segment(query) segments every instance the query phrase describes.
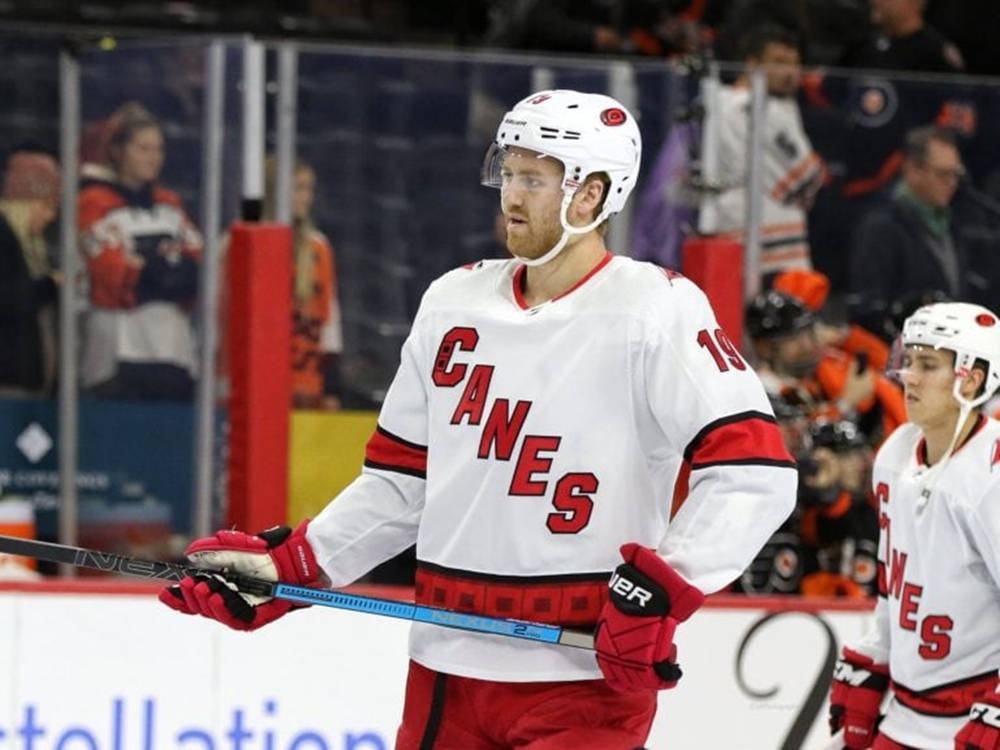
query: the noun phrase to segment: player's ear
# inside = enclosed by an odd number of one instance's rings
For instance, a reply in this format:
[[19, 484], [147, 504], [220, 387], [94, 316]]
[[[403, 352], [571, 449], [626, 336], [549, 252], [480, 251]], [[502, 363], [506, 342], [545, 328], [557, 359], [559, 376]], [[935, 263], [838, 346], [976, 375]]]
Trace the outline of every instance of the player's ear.
[[585, 223], [590, 223], [597, 216], [604, 201], [607, 185], [599, 176], [593, 175], [587, 178], [584, 183], [575, 193], [573, 201], [574, 217]]
[[980, 367], [973, 367], [963, 379], [960, 388], [961, 395], [970, 400], [978, 396], [985, 381], [985, 373]]

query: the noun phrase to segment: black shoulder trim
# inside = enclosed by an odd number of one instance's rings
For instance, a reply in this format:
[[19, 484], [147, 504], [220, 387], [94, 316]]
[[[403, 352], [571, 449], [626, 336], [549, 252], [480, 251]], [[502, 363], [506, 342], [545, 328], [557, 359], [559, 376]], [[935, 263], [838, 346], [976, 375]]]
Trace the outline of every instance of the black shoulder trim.
[[749, 410], [719, 418], [705, 425], [692, 439], [684, 451], [684, 460], [690, 462], [692, 456], [699, 445], [710, 433], [723, 426], [737, 422], [758, 419], [777, 424], [773, 415], [753, 410]]
[[396, 435], [384, 428], [381, 424], [376, 424], [376, 431], [391, 440], [407, 447], [425, 452], [429, 449], [427, 446], [408, 441]]
[[426, 472], [416, 469], [394, 465], [384, 464], [365, 459], [363, 465], [367, 468], [394, 472], [408, 475], [423, 479], [426, 479]]

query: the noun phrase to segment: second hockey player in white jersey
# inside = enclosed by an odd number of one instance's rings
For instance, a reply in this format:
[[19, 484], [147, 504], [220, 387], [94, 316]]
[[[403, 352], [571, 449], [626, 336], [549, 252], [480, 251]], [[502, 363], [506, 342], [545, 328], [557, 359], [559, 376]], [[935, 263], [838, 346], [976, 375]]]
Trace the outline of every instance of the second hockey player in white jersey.
[[[997, 750], [1000, 746], [1000, 694], [996, 693], [1000, 666], [1000, 424], [977, 411], [1000, 385], [1000, 320], [983, 307], [962, 303], [939, 303], [918, 309], [904, 324], [902, 375], [909, 421], [889, 436], [876, 457], [872, 481], [880, 512], [879, 591], [874, 627], [862, 642], [846, 647], [835, 671], [831, 697], [831, 729], [843, 728], [846, 747], [882, 750]], [[883, 720], [878, 723], [884, 693], [892, 689]]]
[[[596, 658], [592, 652], [417, 624], [411, 628], [410, 669], [397, 750], [424, 748], [486, 750], [503, 748], [628, 750], [644, 743], [654, 716], [657, 690], [672, 687], [680, 677], [673, 632], [705, 599], [739, 575], [793, 507], [797, 477], [760, 382], [720, 328], [702, 292], [689, 281], [652, 265], [610, 255], [604, 243], [603, 222], [623, 207], [639, 173], [640, 137], [633, 115], [608, 96], [560, 90], [530, 95], [505, 115], [484, 161], [483, 183], [499, 188], [512, 260], [478, 262], [435, 280], [424, 296], [366, 454], [364, 472], [311, 522], [258, 536], [223, 531], [188, 548], [193, 560], [258, 573], [262, 558], [273, 576], [295, 583], [344, 585], [416, 542], [418, 602], [478, 614], [596, 629]], [[246, 602], [217, 579], [198, 577], [166, 590], [161, 599], [179, 611], [207, 615], [235, 628], [254, 629], [289, 611], [287, 601]]]

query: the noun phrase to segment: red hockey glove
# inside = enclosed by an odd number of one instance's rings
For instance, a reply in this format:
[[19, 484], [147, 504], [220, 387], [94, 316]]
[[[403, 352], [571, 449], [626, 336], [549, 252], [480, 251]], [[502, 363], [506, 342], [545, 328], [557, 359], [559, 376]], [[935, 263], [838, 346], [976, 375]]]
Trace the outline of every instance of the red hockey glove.
[[973, 704], [970, 710], [969, 719], [955, 737], [955, 750], [1000, 750], [1000, 692], [994, 692]]
[[274, 527], [255, 535], [223, 530], [212, 536], [194, 541], [186, 550], [186, 554], [193, 563], [207, 568], [206, 573], [184, 578], [180, 583], [161, 590], [158, 598], [169, 607], [186, 614], [200, 614], [238, 630], [254, 630], [273, 621], [295, 608], [306, 606], [285, 600], [241, 594], [220, 575], [212, 574], [210, 570], [227, 571], [264, 579], [311, 587], [320, 582], [321, 573], [305, 534], [308, 522], [304, 521], [293, 531], [288, 527]]
[[884, 664], [875, 664], [870, 658], [845, 647], [835, 667], [831, 689], [829, 720], [831, 735], [844, 727], [844, 745], [852, 750], [868, 748], [873, 743], [881, 703], [889, 684], [888, 666]]
[[598, 664], [609, 686], [618, 691], [667, 689], [675, 686], [681, 675], [680, 667], [676, 663], [676, 645], [672, 642], [676, 626], [688, 618], [704, 601], [704, 594], [688, 583], [652, 550], [631, 542], [620, 547], [625, 562], [617, 568], [609, 583], [610, 597], [599, 617], [595, 634], [595, 644]]

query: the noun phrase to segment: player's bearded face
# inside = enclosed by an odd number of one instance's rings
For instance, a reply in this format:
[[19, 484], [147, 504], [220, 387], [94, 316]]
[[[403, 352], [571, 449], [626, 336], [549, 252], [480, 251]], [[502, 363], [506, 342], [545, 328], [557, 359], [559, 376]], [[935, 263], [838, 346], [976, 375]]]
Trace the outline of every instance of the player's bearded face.
[[507, 249], [513, 254], [527, 258], [541, 257], [559, 242], [563, 231], [559, 218], [562, 199], [561, 185], [563, 172], [563, 166], [556, 160], [525, 149], [511, 148], [505, 157], [502, 168], [501, 206], [505, 221]]

